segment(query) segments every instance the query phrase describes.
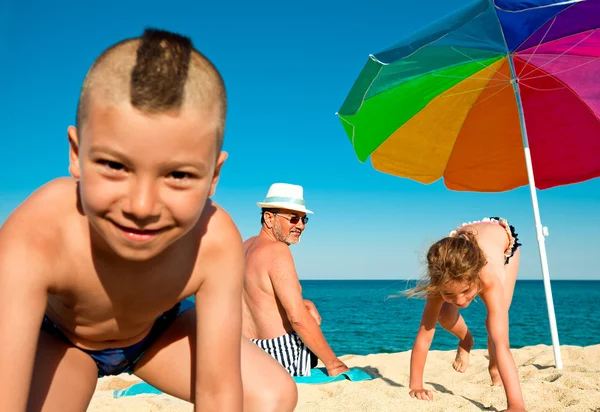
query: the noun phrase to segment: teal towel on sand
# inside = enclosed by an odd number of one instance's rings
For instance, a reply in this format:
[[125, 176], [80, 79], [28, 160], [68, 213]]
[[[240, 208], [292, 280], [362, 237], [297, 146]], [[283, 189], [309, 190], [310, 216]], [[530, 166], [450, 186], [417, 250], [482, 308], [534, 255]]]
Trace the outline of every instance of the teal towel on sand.
[[[328, 376], [323, 368], [311, 369], [311, 376], [295, 376], [294, 379], [296, 383], [307, 384], [319, 384], [345, 380], [356, 381], [370, 380], [373, 379], [369, 374], [357, 368], [352, 368], [348, 371], [337, 376], [333, 377]], [[128, 388], [115, 390], [113, 393], [114, 398], [147, 394], [161, 394], [162, 392], [156, 388], [145, 382], [140, 382]]]
[[113, 393], [113, 397], [116, 398], [128, 396], [132, 396], [144, 394], [162, 394], [162, 392], [156, 388], [145, 382], [140, 382], [128, 388], [115, 390]]
[[352, 368], [348, 371], [337, 376], [333, 377], [327, 375], [324, 368], [311, 369], [311, 376], [295, 376], [294, 379], [296, 383], [309, 384], [319, 384], [345, 380], [356, 381], [370, 380], [374, 378], [359, 368]]
[[[327, 375], [324, 368], [315, 368], [311, 370], [311, 376], [299, 376], [293, 377], [297, 384], [320, 384], [346, 380], [354, 381], [373, 380], [372, 376], [358, 368], [352, 368], [347, 372], [339, 375], [335, 377], [331, 377]], [[156, 388], [145, 382], [140, 382], [128, 388], [115, 390], [114, 389], [113, 396], [115, 398], [148, 394], [162, 394], [162, 392]], [[186, 299], [194, 303], [193, 297]]]

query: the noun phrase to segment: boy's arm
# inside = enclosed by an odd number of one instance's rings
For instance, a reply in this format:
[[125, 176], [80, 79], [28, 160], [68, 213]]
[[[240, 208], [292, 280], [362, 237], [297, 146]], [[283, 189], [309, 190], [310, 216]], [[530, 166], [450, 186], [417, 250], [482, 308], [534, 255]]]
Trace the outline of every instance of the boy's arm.
[[204, 253], [206, 257], [200, 261], [204, 278], [198, 291], [195, 295], [197, 324], [195, 402], [195, 410], [208, 411], [241, 411], [243, 406], [241, 370], [241, 355], [242, 293], [244, 269], [244, 254], [242, 240], [237, 228], [225, 212], [218, 210], [212, 218], [208, 230], [214, 240]]
[[490, 276], [490, 284], [486, 285], [485, 290], [479, 294], [486, 307], [488, 313], [486, 321], [486, 327], [492, 342], [494, 352], [496, 356], [499, 372], [506, 392], [508, 409], [519, 409], [524, 408], [524, 403], [521, 390], [519, 378], [515, 362], [510, 351], [508, 327], [508, 309], [505, 304], [501, 285], [499, 279], [495, 276]]
[[441, 308], [444, 302], [438, 295], [433, 297], [427, 297], [418, 332], [411, 352], [409, 391], [410, 396], [423, 400], [433, 400], [433, 395], [432, 391], [423, 389], [423, 373], [428, 352], [435, 333], [435, 329]]
[[281, 303], [292, 326], [304, 343], [324, 364], [330, 376], [335, 376], [348, 370], [347, 366], [337, 357], [327, 342], [320, 328], [315, 319], [310, 313], [302, 296], [300, 283], [295, 269], [292, 256], [288, 246], [281, 243], [273, 244], [271, 269], [269, 275], [277, 298]]
[[0, 229], [0, 411], [25, 411], [27, 404], [40, 329], [47, 301], [48, 286], [43, 275], [48, 271], [44, 268], [49, 262], [42, 257], [46, 254], [39, 251], [39, 239], [29, 238], [24, 233], [30, 233], [24, 224], [17, 224], [18, 216], [13, 215]]

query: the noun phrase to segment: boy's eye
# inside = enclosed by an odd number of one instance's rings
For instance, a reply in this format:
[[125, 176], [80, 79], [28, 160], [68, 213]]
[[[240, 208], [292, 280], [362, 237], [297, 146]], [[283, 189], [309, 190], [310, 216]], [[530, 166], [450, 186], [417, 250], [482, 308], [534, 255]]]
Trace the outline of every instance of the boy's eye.
[[98, 163], [112, 170], [116, 171], [120, 171], [125, 169], [125, 166], [122, 164], [114, 161], [106, 160], [99, 160]]
[[190, 173], [186, 172], [178, 171], [174, 172], [173, 172], [169, 175], [173, 178], [177, 180], [181, 180], [193, 177]]

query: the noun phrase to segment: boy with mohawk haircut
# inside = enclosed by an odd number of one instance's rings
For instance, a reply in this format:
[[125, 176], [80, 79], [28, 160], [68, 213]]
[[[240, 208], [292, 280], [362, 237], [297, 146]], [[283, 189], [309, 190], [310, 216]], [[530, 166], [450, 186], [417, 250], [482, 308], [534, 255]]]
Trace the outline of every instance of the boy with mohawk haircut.
[[[0, 230], [0, 411], [85, 411], [100, 376], [131, 372], [164, 392], [195, 403], [197, 411], [293, 411], [298, 392], [292, 378], [273, 359], [241, 335], [241, 313], [244, 254], [241, 236], [228, 214], [211, 200], [227, 153], [221, 151], [226, 113], [225, 89], [219, 72], [184, 36], [148, 28], [141, 37], [125, 40], [107, 49], [93, 64], [83, 83], [75, 127], [68, 127], [71, 178], [55, 179], [39, 189], [12, 213]], [[186, 298], [195, 296], [195, 308]]]

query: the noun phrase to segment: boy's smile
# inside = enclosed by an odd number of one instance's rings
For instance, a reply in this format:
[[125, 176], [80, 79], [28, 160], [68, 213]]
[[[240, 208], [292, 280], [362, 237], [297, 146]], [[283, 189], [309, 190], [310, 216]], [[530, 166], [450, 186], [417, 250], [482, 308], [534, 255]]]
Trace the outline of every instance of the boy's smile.
[[152, 240], [156, 238], [156, 237], [167, 229], [145, 229], [143, 230], [120, 225], [113, 222], [116, 228], [120, 230], [125, 238], [133, 242], [147, 242]]
[[71, 174], [80, 180], [80, 193], [82, 208], [89, 220], [91, 226], [117, 255], [128, 260], [145, 260], [155, 256], [188, 232], [198, 221], [207, 199], [213, 192], [226, 154], [216, 155], [216, 115], [183, 108], [178, 112], [147, 114], [139, 111], [126, 102], [115, 104], [92, 101], [89, 119], [80, 131], [70, 128], [71, 152]]

